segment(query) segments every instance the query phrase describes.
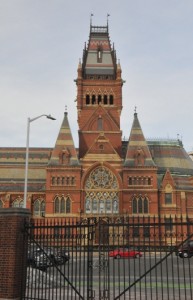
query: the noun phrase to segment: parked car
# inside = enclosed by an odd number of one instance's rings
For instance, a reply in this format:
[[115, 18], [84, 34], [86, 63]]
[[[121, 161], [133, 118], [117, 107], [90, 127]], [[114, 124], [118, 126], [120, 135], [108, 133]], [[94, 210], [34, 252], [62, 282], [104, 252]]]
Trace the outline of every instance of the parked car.
[[56, 247], [40, 247], [35, 244], [30, 244], [28, 248], [28, 253], [27, 262], [28, 266], [39, 269], [44, 271], [49, 267], [56, 265], [61, 265], [66, 263], [70, 259], [70, 255], [67, 253], [65, 249]]
[[143, 254], [139, 251], [133, 249], [127, 248], [119, 248], [115, 249], [109, 252], [109, 257], [112, 257], [116, 259], [120, 258], [124, 258], [128, 257], [127, 258], [131, 257], [136, 258], [140, 258], [142, 255]]
[[181, 245], [178, 249], [176, 254], [181, 258], [189, 258], [193, 256], [193, 240], [188, 240], [190, 241], [187, 241]]

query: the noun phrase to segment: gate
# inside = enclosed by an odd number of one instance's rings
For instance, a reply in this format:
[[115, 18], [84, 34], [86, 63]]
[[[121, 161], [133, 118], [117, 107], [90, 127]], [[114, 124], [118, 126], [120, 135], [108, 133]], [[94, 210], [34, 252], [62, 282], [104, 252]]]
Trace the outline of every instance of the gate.
[[[190, 219], [179, 217], [159, 219], [155, 218], [133, 218], [125, 215], [121, 217], [101, 218], [84, 218], [57, 220], [33, 220], [25, 225], [25, 242], [28, 246], [28, 255], [27, 278], [21, 289], [25, 289], [25, 299], [70, 299], [117, 300], [115, 299], [159, 300], [172, 299], [193, 300], [193, 274], [192, 263], [193, 247], [185, 248], [185, 244], [193, 239], [193, 224]], [[181, 248], [181, 252], [177, 251]]]

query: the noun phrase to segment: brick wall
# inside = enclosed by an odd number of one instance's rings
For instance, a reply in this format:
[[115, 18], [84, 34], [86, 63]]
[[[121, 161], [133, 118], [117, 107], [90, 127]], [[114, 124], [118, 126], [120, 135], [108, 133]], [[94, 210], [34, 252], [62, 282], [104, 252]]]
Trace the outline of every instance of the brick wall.
[[22, 298], [22, 294], [21, 290], [22, 282], [25, 282], [26, 276], [26, 269], [23, 265], [23, 258], [26, 254], [24, 248], [24, 238], [23, 227], [25, 218], [29, 219], [30, 215], [30, 211], [26, 209], [20, 208], [5, 208], [0, 210], [0, 300], [12, 299], [16, 300]]

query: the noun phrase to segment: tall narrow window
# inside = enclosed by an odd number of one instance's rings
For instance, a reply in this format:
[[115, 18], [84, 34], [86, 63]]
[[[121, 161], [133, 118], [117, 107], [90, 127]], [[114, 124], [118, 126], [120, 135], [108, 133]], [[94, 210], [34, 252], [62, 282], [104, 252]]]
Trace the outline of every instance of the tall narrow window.
[[113, 105], [113, 95], [110, 95], [110, 105]]
[[90, 95], [87, 94], [86, 97], [86, 105], [89, 105], [90, 103]]
[[170, 205], [168, 204], [172, 204], [172, 193], [165, 193], [165, 204]]
[[95, 95], [92, 95], [92, 103], [93, 105], [96, 104], [96, 99]]
[[60, 213], [64, 213], [65, 211], [65, 200], [63, 196], [60, 201]]
[[132, 202], [132, 207], [133, 209], [132, 208], [133, 213], [137, 213], [137, 200], [135, 197]]
[[148, 201], [146, 197], [144, 200], [144, 213], [148, 213]]
[[34, 216], [41, 216], [41, 217], [45, 215], [45, 201], [40, 199], [36, 199], [38, 200], [35, 200], [34, 204], [33, 211]]
[[101, 117], [99, 115], [98, 122], [98, 127], [97, 125], [98, 128], [97, 129], [101, 131], [103, 130], [103, 121]]
[[138, 201], [138, 213], [143, 213], [143, 209], [142, 198], [140, 197]]
[[102, 51], [101, 47], [99, 47], [97, 53], [97, 62], [100, 63], [102, 62]]
[[108, 99], [107, 95], [104, 95], [104, 105], [107, 105], [108, 103]]
[[69, 197], [67, 197], [66, 202], [66, 213], [70, 213], [71, 209], [71, 201]]
[[58, 197], [55, 199], [54, 206], [55, 213], [59, 213], [59, 199]]
[[102, 99], [101, 95], [98, 95], [98, 104], [101, 104], [102, 100]]

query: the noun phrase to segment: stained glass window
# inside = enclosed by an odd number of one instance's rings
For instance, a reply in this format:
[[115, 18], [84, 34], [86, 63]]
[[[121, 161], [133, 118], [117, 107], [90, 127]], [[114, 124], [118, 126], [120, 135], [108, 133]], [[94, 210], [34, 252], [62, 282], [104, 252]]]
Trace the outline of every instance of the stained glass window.
[[85, 191], [86, 195], [85, 200], [85, 212], [89, 214], [91, 213], [100, 214], [110, 214], [119, 212], [119, 207], [118, 182], [116, 177], [110, 170], [105, 167], [98, 167], [91, 172], [85, 184]]

